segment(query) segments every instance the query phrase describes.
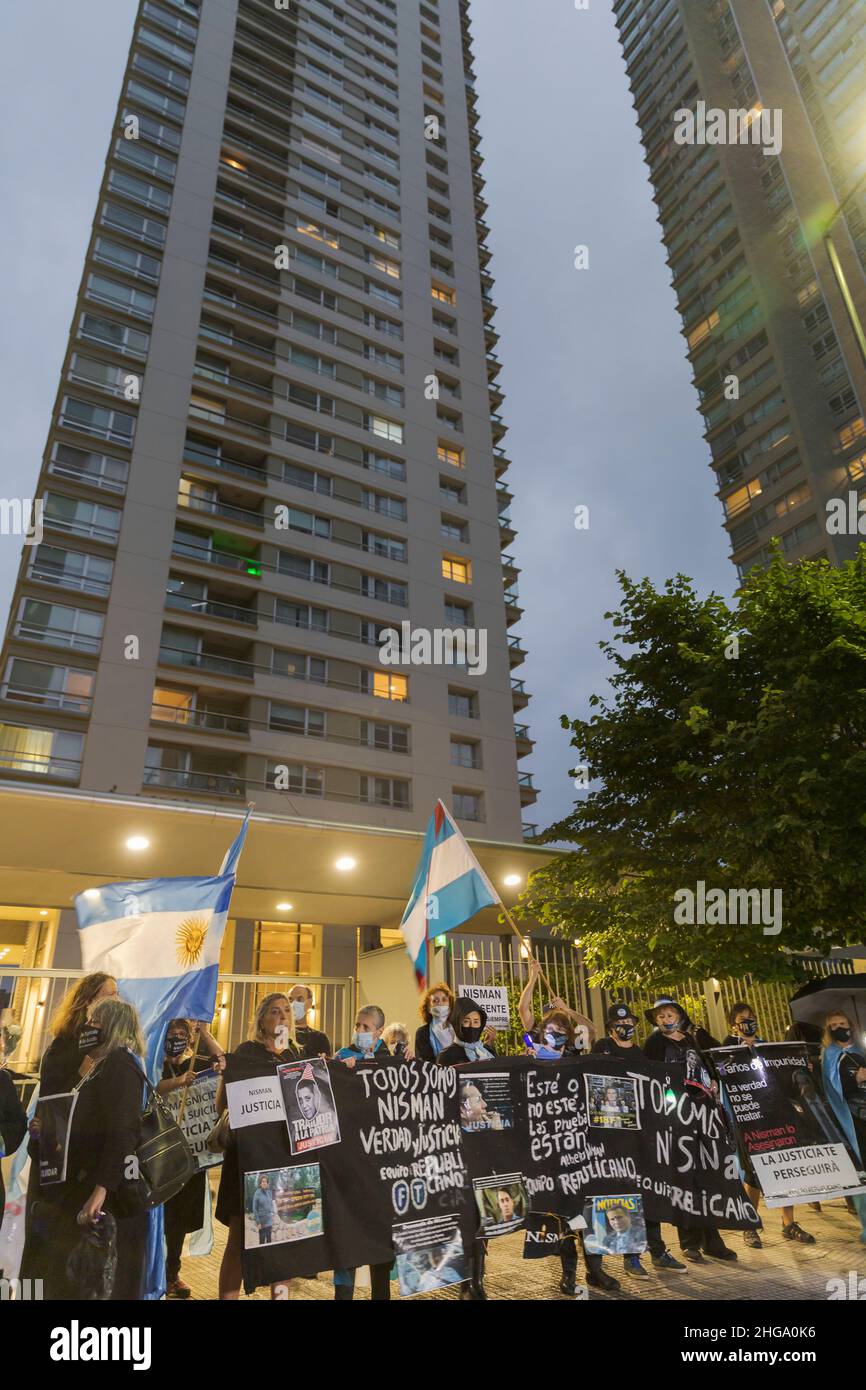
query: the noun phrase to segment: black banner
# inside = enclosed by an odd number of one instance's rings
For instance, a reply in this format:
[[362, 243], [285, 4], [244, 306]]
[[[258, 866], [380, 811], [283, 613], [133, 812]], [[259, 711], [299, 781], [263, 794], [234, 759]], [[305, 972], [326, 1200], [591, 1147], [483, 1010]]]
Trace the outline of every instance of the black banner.
[[804, 1043], [763, 1043], [750, 1047], [746, 1045], [711, 1049], [732, 1113], [744, 1162], [753, 1171], [769, 1208], [848, 1195], [866, 1190], [862, 1164], [853, 1156], [830, 1109], [816, 1088], [810, 1064], [815, 1049]]
[[245, 1217], [244, 1279], [247, 1290], [294, 1276], [393, 1261], [396, 1249], [401, 1288], [418, 1291], [466, 1276], [472, 1241], [479, 1235], [496, 1238], [548, 1214], [560, 1218], [563, 1229], [581, 1227], [587, 1198], [639, 1196], [647, 1219], [745, 1229], [758, 1221], [738, 1178], [738, 1165], [721, 1109], [685, 1083], [684, 1067], [641, 1060], [634, 1068], [619, 1059], [596, 1056], [553, 1064], [522, 1057], [498, 1059], [457, 1069], [393, 1059], [347, 1068], [337, 1061], [326, 1064], [335, 1119], [326, 1145], [295, 1153], [277, 1075], [262, 1076], [260, 1064], [229, 1057], [226, 1075], [231, 1116], [239, 1149]]

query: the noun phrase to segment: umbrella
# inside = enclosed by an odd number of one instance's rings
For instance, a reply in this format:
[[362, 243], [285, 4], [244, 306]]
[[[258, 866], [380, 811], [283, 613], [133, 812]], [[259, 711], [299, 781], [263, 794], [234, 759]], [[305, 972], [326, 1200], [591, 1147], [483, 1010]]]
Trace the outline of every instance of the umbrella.
[[796, 993], [788, 1003], [793, 1020], [822, 1026], [827, 1015], [837, 1009], [845, 1013], [860, 1034], [866, 1034], [866, 974], [832, 974], [814, 978]]

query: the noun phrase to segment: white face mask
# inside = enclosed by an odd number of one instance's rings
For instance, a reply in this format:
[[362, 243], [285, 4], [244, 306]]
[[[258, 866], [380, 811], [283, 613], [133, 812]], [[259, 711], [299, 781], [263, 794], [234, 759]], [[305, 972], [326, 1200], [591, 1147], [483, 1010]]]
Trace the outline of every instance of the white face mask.
[[448, 1004], [442, 1005], [431, 1006], [431, 1011], [433, 1018], [443, 1023], [448, 1017], [450, 1012], [450, 1008]]
[[299, 1022], [303, 1020], [307, 1011], [307, 1006], [302, 1000], [294, 1000], [292, 1003], [292, 1008], [295, 1020]]
[[372, 1032], [366, 1031], [356, 1031], [355, 1036], [355, 1044], [358, 1049], [363, 1052], [367, 1052], [372, 1050], [374, 1043], [374, 1036]]

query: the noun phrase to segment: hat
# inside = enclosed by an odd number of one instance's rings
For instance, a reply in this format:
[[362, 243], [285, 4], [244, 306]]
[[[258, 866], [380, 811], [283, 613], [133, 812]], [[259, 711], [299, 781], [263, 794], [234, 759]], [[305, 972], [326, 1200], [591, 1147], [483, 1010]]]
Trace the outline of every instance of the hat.
[[645, 1011], [645, 1019], [655, 1027], [656, 1022], [655, 1017], [656, 1011], [665, 1006], [672, 1007], [679, 1011], [682, 1017], [683, 1026], [690, 1026], [691, 1022], [686, 1011], [673, 997], [666, 995], [660, 995], [656, 999], [651, 1007]]
[[637, 1023], [637, 1016], [635, 1011], [628, 1005], [624, 1003], [613, 1003], [608, 1009], [606, 1019], [606, 1026], [610, 1027], [627, 1019], [632, 1019]]

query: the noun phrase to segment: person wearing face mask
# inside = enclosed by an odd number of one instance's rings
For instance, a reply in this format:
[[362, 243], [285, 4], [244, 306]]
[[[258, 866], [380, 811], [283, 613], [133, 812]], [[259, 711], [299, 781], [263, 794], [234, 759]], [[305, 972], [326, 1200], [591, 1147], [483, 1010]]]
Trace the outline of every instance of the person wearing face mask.
[[[733, 1004], [728, 1013], [728, 1021], [731, 1031], [722, 1042], [723, 1047], [746, 1046], [752, 1048], [766, 1040], [759, 1036], [757, 1018], [751, 1006], [745, 1001]], [[793, 1205], [782, 1208], [782, 1232], [785, 1239], [805, 1244], [815, 1244], [815, 1238], [795, 1221]], [[753, 1166], [745, 1153], [741, 1152], [740, 1159], [743, 1175], [743, 1182], [752, 1205], [758, 1210], [761, 1192]], [[750, 1227], [743, 1234], [744, 1243], [751, 1248], [763, 1248], [759, 1230]]]
[[[301, 1053], [294, 1039], [294, 1014], [287, 996], [282, 993], [272, 993], [263, 997], [257, 1006], [250, 1037], [229, 1055], [228, 1064], [233, 1056], [260, 1064], [264, 1074], [283, 1063], [299, 1060]], [[221, 1300], [238, 1300], [242, 1278], [242, 1259], [244, 1228], [244, 1217], [241, 1202], [241, 1185], [237, 1146], [231, 1136], [225, 1150], [215, 1213], [216, 1219], [230, 1228], [221, 1264], [219, 1279], [219, 1296]], [[216, 1100], [217, 1113], [221, 1115], [227, 1108], [225, 1081], [221, 1079]], [[285, 1298], [285, 1285], [273, 1285], [272, 1298]]]
[[[643, 1052], [636, 1040], [637, 1019], [631, 1007], [624, 1003], [612, 1003], [608, 1010], [606, 1020], [606, 1036], [595, 1043], [592, 1049], [593, 1054], [615, 1057], [634, 1062], [643, 1057]], [[660, 1223], [646, 1220], [647, 1246], [654, 1268], [676, 1272], [685, 1272], [687, 1267], [670, 1253], [662, 1236]], [[623, 1263], [627, 1273], [638, 1278], [649, 1277], [638, 1254], [624, 1255]]]
[[418, 1061], [435, 1062], [443, 1051], [454, 1043], [455, 1037], [449, 1018], [455, 1001], [455, 995], [448, 985], [441, 982], [430, 987], [421, 998], [419, 1009], [422, 1022], [415, 1035], [414, 1053]]
[[487, 1020], [486, 1010], [474, 999], [462, 996], [455, 999], [450, 1018], [450, 1023], [455, 1035], [455, 1042], [438, 1054], [437, 1061], [440, 1065], [457, 1066], [470, 1062], [484, 1061], [496, 1056], [495, 1044], [483, 1041]]
[[[166, 1248], [166, 1264], [167, 1298], [184, 1300], [190, 1297], [191, 1290], [180, 1278], [182, 1252], [185, 1236], [200, 1229], [203, 1224], [207, 1174], [203, 1169], [193, 1174], [181, 1191], [163, 1205]], [[220, 1053], [215, 1057], [198, 1052], [192, 1057], [197, 1030], [190, 1021], [181, 1018], [169, 1021], [164, 1044], [164, 1061], [162, 1078], [155, 1089], [162, 1096], [187, 1087], [197, 1074], [209, 1069], [222, 1058]]]
[[567, 1050], [564, 1055], [582, 1055], [587, 1050], [585, 1040], [590, 1048], [596, 1039], [596, 1029], [591, 1020], [582, 1014], [571, 1009], [561, 997], [555, 997], [550, 1000], [537, 1022], [533, 1005], [533, 996], [541, 976], [541, 964], [533, 957], [529, 962], [527, 983], [518, 1001], [518, 1013], [524, 1028], [534, 1039], [536, 1047], [550, 1047], [543, 1040], [544, 1034], [552, 1024], [552, 1031], [560, 1034], [565, 1031], [564, 1024], [568, 1023], [568, 1035]]
[[[643, 1052], [649, 1060], [683, 1065], [687, 1076], [706, 1077], [709, 1084], [704, 1088], [718, 1095], [718, 1084], [714, 1079], [711, 1064], [704, 1054], [708, 1049], [720, 1046], [718, 1042], [703, 1028], [692, 1023], [686, 1011], [670, 995], [660, 995], [645, 1013], [646, 1020], [654, 1026], [654, 1031], [644, 1043]], [[720, 1261], [731, 1262], [737, 1259], [737, 1253], [725, 1246], [717, 1227], [684, 1222], [677, 1226], [680, 1244], [686, 1259], [692, 1263], [704, 1263], [704, 1253]]]
[[313, 992], [306, 986], [298, 984], [290, 989], [288, 997], [292, 1008], [295, 1024], [295, 1039], [303, 1057], [310, 1058], [321, 1056], [328, 1057], [332, 1055], [331, 1043], [327, 1035], [311, 1026], [309, 1020], [310, 1013], [314, 1008]]
[[385, 1014], [379, 1006], [371, 1005], [360, 1009], [356, 1017], [355, 1029], [351, 1043], [337, 1051], [336, 1057], [350, 1067], [354, 1067], [359, 1061], [384, 1060], [390, 1056], [389, 1049], [381, 1037], [385, 1024]]
[[[844, 1012], [836, 1010], [827, 1015], [823, 1035], [824, 1045], [821, 1060], [821, 1067], [825, 1094], [839, 1124], [855, 1156], [859, 1156], [861, 1168], [866, 1168], [866, 1058], [862, 1049], [857, 1046], [851, 1021]], [[866, 1245], [866, 1194], [856, 1194], [851, 1198], [861, 1224], [860, 1240]]]

